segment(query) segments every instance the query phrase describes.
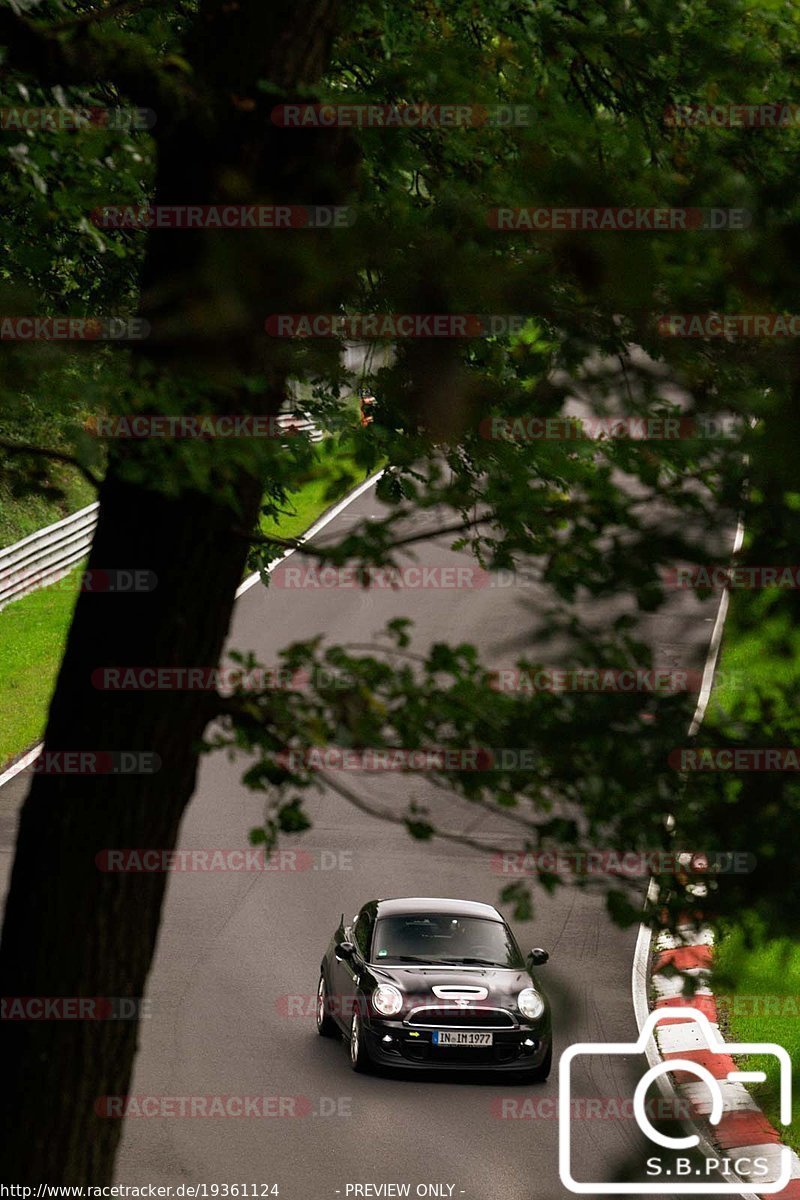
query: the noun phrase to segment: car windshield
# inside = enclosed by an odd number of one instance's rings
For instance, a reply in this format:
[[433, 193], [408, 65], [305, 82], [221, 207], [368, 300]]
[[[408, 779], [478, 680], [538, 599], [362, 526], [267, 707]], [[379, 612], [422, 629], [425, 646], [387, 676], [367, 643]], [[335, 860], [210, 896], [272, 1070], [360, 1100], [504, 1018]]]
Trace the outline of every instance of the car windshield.
[[413, 963], [455, 965], [482, 965], [521, 969], [524, 965], [520, 952], [510, 932], [502, 922], [475, 917], [430, 913], [415, 913], [381, 918], [376, 923], [372, 952], [373, 961], [392, 963]]

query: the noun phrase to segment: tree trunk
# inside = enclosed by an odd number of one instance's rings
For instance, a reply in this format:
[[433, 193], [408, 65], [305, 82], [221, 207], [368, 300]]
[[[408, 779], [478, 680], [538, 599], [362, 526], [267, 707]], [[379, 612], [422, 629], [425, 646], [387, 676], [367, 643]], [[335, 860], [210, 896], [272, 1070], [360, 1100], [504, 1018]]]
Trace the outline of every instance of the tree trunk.
[[[181, 817], [195, 785], [199, 739], [208, 718], [208, 693], [105, 692], [92, 686], [92, 672], [98, 667], [120, 665], [215, 666], [219, 660], [245, 558], [245, 542], [231, 535], [232, 512], [197, 494], [175, 501], [110, 480], [104, 487], [100, 519], [89, 566], [129, 565], [153, 569], [159, 582], [153, 594], [130, 597], [85, 593], [79, 600], [48, 721], [46, 749], [155, 751], [162, 763], [154, 775], [36, 776], [22, 813], [5, 922], [0, 964], [4, 997], [143, 997], [156, 942], [166, 875], [103, 873], [95, 863], [99, 851], [117, 847], [175, 847]], [[110, 1178], [122, 1122], [96, 1115], [95, 1104], [99, 1096], [126, 1094], [136, 1046], [137, 1023], [130, 1020], [46, 1021], [0, 1021], [4, 1083], [2, 1091], [3, 1179], [24, 1182], [106, 1183]], [[257, 512], [259, 489], [251, 482], [245, 498], [251, 521]]]
[[[257, 521], [265, 468], [255, 452], [236, 468], [227, 467], [228, 500], [213, 473], [206, 488], [195, 490], [178, 468], [181, 454], [201, 453], [224, 466], [224, 450], [200, 443], [174, 449], [137, 445], [116, 452], [101, 491], [99, 520], [88, 567], [147, 568], [155, 573], [158, 585], [150, 595], [80, 594], [50, 711], [45, 738], [46, 753], [61, 750], [154, 752], [162, 763], [155, 775], [36, 775], [22, 812], [0, 950], [0, 995], [7, 997], [143, 997], [156, 942], [167, 876], [103, 873], [96, 865], [97, 854], [110, 847], [175, 847], [182, 815], [195, 787], [200, 739], [211, 712], [207, 692], [106, 692], [91, 682], [96, 668], [130, 666], [217, 666], [248, 551], [242, 533]], [[335, 203], [317, 184], [320, 168], [306, 132], [275, 131], [266, 112], [239, 98], [259, 95], [256, 82], [266, 77], [285, 91], [320, 79], [329, 51], [337, 0], [216, 2], [202, 4], [193, 45], [195, 76], [206, 110], [180, 124], [162, 113], [155, 203], [229, 203], [232, 174], [248, 201], [274, 203], [290, 192], [295, 203]], [[132, 1073], [138, 1024], [130, 1020], [0, 1020], [0, 1059], [3, 1065], [0, 1178], [19, 1183], [109, 1184], [122, 1122], [96, 1113], [99, 1097], [126, 1094]], [[183, 335], [195, 320], [200, 300], [207, 315], [238, 294], [242, 309], [252, 305], [257, 289], [291, 307], [299, 292], [285, 264], [285, 241], [262, 257], [248, 279], [239, 275], [247, 231], [195, 233], [177, 231], [152, 234], [144, 275], [144, 315], [154, 321], [154, 342], [139, 351], [157, 372], [213, 381], [228, 412], [275, 413], [283, 395], [283, 364], [272, 359], [261, 330], [267, 306], [254, 306], [239, 338], [215, 337], [196, 370]], [[242, 403], [241, 372], [266, 363], [268, 394]], [[175, 495], [163, 493], [157, 474], [174, 468]], [[219, 256], [223, 238], [239, 239], [231, 260]], [[161, 316], [175, 321], [179, 334], [159, 336]], [[325, 143], [327, 181], [336, 138]], [[144, 394], [142, 411], [158, 411]]]

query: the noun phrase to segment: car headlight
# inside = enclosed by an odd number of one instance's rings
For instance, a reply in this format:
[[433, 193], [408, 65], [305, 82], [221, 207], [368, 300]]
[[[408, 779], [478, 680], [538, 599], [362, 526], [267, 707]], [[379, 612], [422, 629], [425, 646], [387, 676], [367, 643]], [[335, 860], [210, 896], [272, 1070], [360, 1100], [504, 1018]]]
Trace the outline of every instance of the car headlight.
[[378, 1013], [384, 1016], [393, 1016], [401, 1010], [403, 1001], [400, 991], [395, 986], [380, 984], [371, 997], [373, 1006]]
[[522, 990], [518, 996], [517, 1003], [519, 1009], [525, 1018], [532, 1020], [539, 1018], [544, 1013], [545, 1005], [543, 999], [539, 993], [533, 988], [529, 987]]

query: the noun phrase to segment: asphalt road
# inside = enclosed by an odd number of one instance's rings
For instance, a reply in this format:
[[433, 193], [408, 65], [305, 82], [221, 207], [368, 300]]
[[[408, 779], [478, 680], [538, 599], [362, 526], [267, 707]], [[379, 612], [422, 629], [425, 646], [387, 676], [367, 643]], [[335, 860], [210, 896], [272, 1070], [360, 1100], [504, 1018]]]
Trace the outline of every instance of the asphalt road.
[[[149, 995], [153, 1014], [143, 1025], [132, 1095], [277, 1096], [278, 1117], [128, 1118], [117, 1165], [120, 1183], [277, 1183], [284, 1200], [334, 1200], [354, 1184], [408, 1183], [445, 1185], [443, 1196], [549, 1200], [568, 1195], [558, 1176], [557, 1070], [546, 1085], [532, 1086], [473, 1080], [364, 1077], [351, 1073], [345, 1047], [316, 1036], [311, 1005], [321, 955], [342, 911], [352, 915], [366, 898], [409, 894], [442, 895], [496, 902], [501, 883], [487, 856], [440, 842], [422, 847], [397, 828], [366, 816], [332, 793], [313, 801], [314, 828], [297, 842], [305, 869], [263, 872], [172, 874]], [[286, 590], [256, 585], [239, 599], [229, 644], [253, 651], [268, 665], [289, 641], [324, 632], [331, 640], [366, 642], [392, 615], [412, 615], [420, 644], [442, 637], [476, 642], [486, 662], [510, 666], [535, 623], [536, 593], [522, 588], [409, 591]], [[636, 933], [611, 926], [599, 898], [565, 888], [539, 903], [536, 921], [516, 928], [522, 947], [544, 946], [552, 958], [539, 977], [554, 1001], [556, 1050], [576, 1040], [633, 1041], [637, 1035], [631, 999], [631, 967]], [[240, 784], [242, 765], [218, 754], [206, 760], [180, 836], [182, 848], [239, 847], [260, 818], [261, 802]], [[624, 1117], [575, 1122], [575, 1175], [584, 1180], [609, 1180], [643, 1160], [646, 1150], [633, 1120]], [[702, 666], [716, 608], [685, 591], [646, 626], [659, 666]], [[575, 1095], [629, 1099], [642, 1068], [631, 1060], [597, 1060], [574, 1084]], [[424, 781], [396, 777], [362, 780], [366, 795], [399, 805], [409, 790], [430, 800]], [[0, 833], [5, 871], [10, 857], [15, 813], [24, 787], [21, 776], [0, 789]], [[452, 806], [445, 825], [458, 821], [475, 836], [493, 840], [512, 832], [496, 819]], [[347, 508], [321, 536], [328, 537], [379, 511], [371, 489]], [[431, 566], [467, 561], [435, 541], [417, 546], [418, 562]]]

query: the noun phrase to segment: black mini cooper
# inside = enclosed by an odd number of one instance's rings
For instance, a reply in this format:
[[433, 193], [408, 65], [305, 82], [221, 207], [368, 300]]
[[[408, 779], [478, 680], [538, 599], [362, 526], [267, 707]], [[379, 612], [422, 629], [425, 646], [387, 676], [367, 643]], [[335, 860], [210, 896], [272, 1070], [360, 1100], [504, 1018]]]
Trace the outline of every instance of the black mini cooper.
[[546, 962], [549, 954], [536, 948], [525, 959], [502, 915], [491, 904], [440, 898], [403, 898], [371, 901], [362, 907], [350, 925], [342, 919], [321, 962], [316, 1011], [317, 1029], [322, 1036], [348, 1035], [352, 1069], [364, 1072], [377, 1065], [423, 1070], [473, 1070], [514, 1074], [532, 1081], [544, 1081], [550, 1072], [552, 1056], [550, 1008], [531, 971]]

